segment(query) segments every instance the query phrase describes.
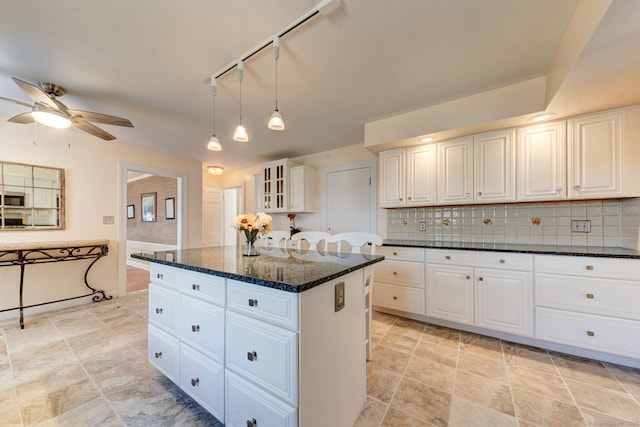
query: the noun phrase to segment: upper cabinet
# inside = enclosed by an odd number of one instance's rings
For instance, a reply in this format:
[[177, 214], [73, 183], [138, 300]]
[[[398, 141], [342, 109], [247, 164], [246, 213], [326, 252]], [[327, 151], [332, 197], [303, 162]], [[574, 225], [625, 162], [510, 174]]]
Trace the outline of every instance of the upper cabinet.
[[474, 136], [475, 191], [474, 200], [481, 203], [490, 203], [511, 202], [515, 201], [516, 182], [515, 171], [515, 130], [502, 130]]
[[517, 192], [517, 201], [561, 200], [567, 198], [566, 183], [566, 122], [562, 121], [521, 128], [517, 132], [517, 149], [518, 155], [517, 178], [518, 187]]
[[433, 144], [389, 151], [380, 153], [380, 207], [421, 206], [432, 205], [436, 203], [436, 146]]
[[268, 213], [309, 212], [313, 212], [314, 194], [314, 169], [307, 166], [296, 166], [287, 159], [284, 159], [262, 164], [262, 181], [261, 198], [262, 204], [261, 209]]
[[473, 200], [472, 194], [473, 178], [473, 138], [463, 138], [455, 140], [443, 142], [437, 144], [438, 150], [438, 179], [437, 194], [438, 204], [458, 204], [471, 203]]

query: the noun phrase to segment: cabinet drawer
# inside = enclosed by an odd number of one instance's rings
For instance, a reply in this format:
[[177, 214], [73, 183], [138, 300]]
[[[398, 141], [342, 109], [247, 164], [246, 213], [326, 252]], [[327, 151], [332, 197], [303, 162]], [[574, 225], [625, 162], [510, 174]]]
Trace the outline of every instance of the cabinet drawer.
[[539, 255], [535, 257], [536, 268], [536, 272], [554, 273], [576, 275], [588, 277], [604, 277], [624, 279], [640, 278], [640, 260], [620, 259], [593, 257], [549, 256]]
[[225, 303], [225, 279], [222, 277], [193, 272], [184, 270], [186, 271], [180, 276], [180, 286], [182, 293], [198, 299], [206, 300], [220, 306], [224, 307]]
[[536, 308], [536, 338], [568, 345], [636, 358], [640, 352], [640, 323], [636, 321], [579, 313], [542, 308]]
[[178, 345], [178, 340], [174, 337], [149, 324], [148, 329], [148, 361], [172, 381], [178, 385], [179, 364]]
[[223, 366], [213, 361], [201, 353], [182, 343], [180, 345], [180, 387], [213, 415], [220, 420], [224, 420], [224, 370]]
[[149, 287], [149, 293], [148, 302], [149, 306], [148, 315], [149, 321], [155, 325], [163, 328], [173, 334], [177, 335], [179, 316], [179, 300], [180, 298], [179, 293], [155, 284], [151, 283]]
[[640, 320], [640, 284], [636, 282], [597, 278], [564, 276], [560, 275], [536, 274], [536, 304], [540, 306], [613, 316]]
[[390, 260], [396, 260], [411, 261], [424, 262], [425, 258], [425, 250], [421, 248], [401, 247], [387, 246], [384, 246], [376, 248], [376, 254], [385, 256], [385, 259]]
[[297, 402], [297, 374], [298, 370], [297, 351], [297, 333], [267, 324], [232, 312], [228, 312], [226, 322], [226, 367], [248, 378], [272, 394], [295, 406]]
[[424, 263], [400, 261], [386, 260], [376, 265], [375, 270], [375, 281], [418, 288], [424, 288], [425, 278]]
[[178, 282], [179, 270], [176, 268], [163, 265], [155, 263], [150, 263], [150, 276], [151, 282], [159, 283], [173, 288], [178, 288]]
[[261, 390], [253, 384], [227, 370], [225, 376], [225, 427], [246, 427], [252, 425], [274, 427], [297, 427], [297, 410]]
[[246, 284], [238, 281], [227, 279], [227, 309], [242, 313], [254, 318], [266, 321], [277, 325], [286, 327], [293, 330], [297, 330], [298, 324], [298, 294], [259, 286]]
[[204, 352], [215, 361], [219, 363], [224, 363], [224, 329], [225, 316], [224, 309], [209, 303], [200, 301], [183, 295], [181, 304], [180, 338], [186, 342]]
[[438, 249], [428, 249], [426, 255], [427, 263], [461, 265], [473, 267], [514, 270], [533, 271], [533, 256], [528, 254], [485, 251], [469, 251]]
[[425, 315], [425, 296], [424, 289], [409, 288], [402, 286], [391, 285], [380, 283], [374, 283], [373, 304], [376, 306], [386, 307], [405, 312]]

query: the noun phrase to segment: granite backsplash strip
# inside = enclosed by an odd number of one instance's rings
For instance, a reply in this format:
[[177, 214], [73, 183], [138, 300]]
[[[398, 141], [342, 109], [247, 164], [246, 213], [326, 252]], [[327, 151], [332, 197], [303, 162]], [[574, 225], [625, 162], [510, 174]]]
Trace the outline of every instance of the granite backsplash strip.
[[[483, 205], [449, 206], [395, 209], [387, 211], [387, 239], [398, 240], [423, 240], [439, 242], [457, 242], [545, 245], [597, 247], [622, 247], [621, 229], [633, 234], [637, 242], [637, 230], [640, 217], [640, 204], [637, 199], [621, 200], [617, 199], [581, 201]], [[571, 220], [590, 220], [590, 233], [571, 232]], [[623, 219], [623, 208], [630, 216]]]

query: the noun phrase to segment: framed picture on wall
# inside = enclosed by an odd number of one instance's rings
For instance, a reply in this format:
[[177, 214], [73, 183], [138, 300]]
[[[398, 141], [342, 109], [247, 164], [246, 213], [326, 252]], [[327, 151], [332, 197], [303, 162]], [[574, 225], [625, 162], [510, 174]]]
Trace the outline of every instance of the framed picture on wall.
[[132, 205], [127, 205], [127, 219], [131, 219], [135, 218], [135, 207], [132, 203]]
[[175, 219], [175, 199], [176, 198], [172, 197], [170, 198], [166, 198], [165, 201], [165, 215], [167, 220], [171, 220]]
[[141, 195], [141, 208], [142, 214], [141, 218], [142, 222], [156, 222], [156, 197], [157, 193], [153, 193], [146, 193]]

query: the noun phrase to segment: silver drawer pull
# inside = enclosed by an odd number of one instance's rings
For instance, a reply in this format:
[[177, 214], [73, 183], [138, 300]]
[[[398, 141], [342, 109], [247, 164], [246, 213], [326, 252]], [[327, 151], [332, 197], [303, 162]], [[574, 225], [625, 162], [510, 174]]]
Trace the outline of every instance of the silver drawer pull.
[[156, 308], [155, 310], [156, 314], [161, 314], [163, 313], [163, 309], [161, 308]]
[[394, 251], [393, 254], [395, 256], [399, 255], [398, 254], [398, 253]]
[[506, 260], [504, 259], [501, 259], [500, 258], [499, 263], [503, 264], [506, 263]]
[[587, 265], [586, 268], [586, 270], [594, 270], [594, 267], [591, 265]]
[[590, 299], [594, 299], [594, 294], [590, 293], [587, 293], [586, 296], [586, 298]]
[[255, 418], [254, 418], [250, 420], [247, 420], [247, 427], [258, 427], [258, 426], [257, 422]]
[[194, 380], [192, 377], [191, 381], [191, 385], [194, 387], [200, 386], [199, 385], [199, 378], [195, 378]]
[[484, 281], [484, 278], [483, 277], [479, 277], [478, 280], [479, 281]]
[[398, 299], [397, 296], [393, 296], [393, 300], [397, 300]]
[[192, 290], [197, 291], [201, 290], [200, 289], [200, 285], [198, 284], [192, 284]]
[[395, 276], [398, 275], [398, 274], [395, 270], [392, 274]]
[[469, 280], [470, 278], [469, 274], [468, 276], [467, 274], [465, 277], [466, 280]]
[[450, 260], [452, 258], [448, 255], [446, 256], [445, 257], [446, 260]]
[[247, 353], [247, 357], [249, 361], [257, 361], [257, 353], [254, 351]]
[[159, 273], [157, 273], [157, 278], [159, 279], [163, 279], [163, 274]]
[[199, 332], [200, 330], [200, 326], [198, 325], [192, 325], [191, 330], [192, 328], [192, 332]]
[[593, 331], [587, 331], [586, 335], [587, 333], [587, 337], [588, 336], [592, 337], [596, 335], [595, 334]]
[[258, 305], [258, 300], [256, 299], [249, 299], [248, 301], [248, 305], [252, 307], [257, 307]]
[[154, 355], [156, 359], [158, 359], [162, 358], [162, 352], [155, 352], [155, 354]]

